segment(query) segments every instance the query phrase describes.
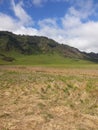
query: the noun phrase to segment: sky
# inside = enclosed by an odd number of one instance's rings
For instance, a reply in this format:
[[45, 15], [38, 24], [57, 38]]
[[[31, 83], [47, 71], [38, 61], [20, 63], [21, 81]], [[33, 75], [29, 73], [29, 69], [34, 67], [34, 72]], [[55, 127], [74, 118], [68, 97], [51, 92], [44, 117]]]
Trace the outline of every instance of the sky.
[[89, 52], [94, 52], [98, 53], [98, 0], [0, 0], [0, 31], [9, 31], [18, 34], [32, 35], [45, 36], [49, 38], [51, 38], [60, 43], [69, 45], [79, 49], [79, 50]]

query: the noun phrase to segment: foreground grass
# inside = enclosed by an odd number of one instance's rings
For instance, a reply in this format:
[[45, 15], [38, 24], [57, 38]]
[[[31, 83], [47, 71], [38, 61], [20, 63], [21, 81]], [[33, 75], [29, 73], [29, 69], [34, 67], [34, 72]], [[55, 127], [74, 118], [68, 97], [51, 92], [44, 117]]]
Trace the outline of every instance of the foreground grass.
[[55, 68], [41, 67], [36, 67], [4, 66], [0, 66], [0, 130], [56, 130], [98, 130], [98, 70], [84, 69], [63, 69], [59, 68], [53, 69]]

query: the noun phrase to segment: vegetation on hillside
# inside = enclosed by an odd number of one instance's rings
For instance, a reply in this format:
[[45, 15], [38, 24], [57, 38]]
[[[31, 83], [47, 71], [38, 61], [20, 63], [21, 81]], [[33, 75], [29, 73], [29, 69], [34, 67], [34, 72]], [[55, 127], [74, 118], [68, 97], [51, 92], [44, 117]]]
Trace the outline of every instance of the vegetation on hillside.
[[[2, 62], [2, 64], [10, 64], [5, 62], [14, 62], [18, 64], [17, 61], [20, 60], [20, 57], [24, 57], [23, 59], [28, 62], [28, 59], [25, 58], [30, 58], [31, 55], [31, 62], [34, 55], [49, 55], [51, 56], [50, 60], [52, 57], [52, 56], [54, 57], [58, 55], [58, 56], [63, 58], [59, 59], [58, 57], [58, 60], [61, 60], [62, 63], [62, 59], [67, 58], [71, 58], [77, 60], [81, 59], [84, 60], [97, 61], [98, 57], [98, 54], [92, 53], [86, 53], [82, 52], [75, 48], [68, 46], [69, 45], [60, 44], [53, 40], [45, 37], [39, 36], [32, 36], [20, 35], [16, 35], [12, 33], [3, 31], [0, 31], [0, 62]], [[48, 61], [43, 61], [46, 62]]]

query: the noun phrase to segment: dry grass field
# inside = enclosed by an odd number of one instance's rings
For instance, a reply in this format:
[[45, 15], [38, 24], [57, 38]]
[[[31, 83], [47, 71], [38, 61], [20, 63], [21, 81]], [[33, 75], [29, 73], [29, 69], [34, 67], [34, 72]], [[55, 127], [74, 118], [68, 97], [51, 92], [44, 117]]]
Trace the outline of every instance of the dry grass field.
[[64, 68], [34, 67], [16, 66], [0, 66], [0, 130], [98, 130], [98, 70], [96, 69], [90, 69], [84, 68], [86, 69]]

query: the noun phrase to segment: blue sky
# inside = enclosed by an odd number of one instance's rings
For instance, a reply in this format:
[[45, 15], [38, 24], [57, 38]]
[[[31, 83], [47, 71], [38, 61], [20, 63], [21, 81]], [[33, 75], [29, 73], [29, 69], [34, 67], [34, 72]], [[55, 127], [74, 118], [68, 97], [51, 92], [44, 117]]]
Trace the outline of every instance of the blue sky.
[[98, 52], [98, 4], [98, 0], [0, 0], [0, 30], [9, 31], [10, 31], [16, 34], [36, 35], [41, 36], [46, 36], [55, 40], [60, 43], [67, 44], [71, 46], [75, 47], [83, 51], [89, 52], [93, 51], [94, 52]]

